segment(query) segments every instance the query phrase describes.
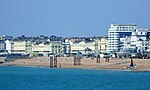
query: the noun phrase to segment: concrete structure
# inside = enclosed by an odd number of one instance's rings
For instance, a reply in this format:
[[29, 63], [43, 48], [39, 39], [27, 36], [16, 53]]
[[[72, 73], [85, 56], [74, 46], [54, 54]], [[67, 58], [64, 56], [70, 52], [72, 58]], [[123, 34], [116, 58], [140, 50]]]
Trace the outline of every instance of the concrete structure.
[[136, 28], [137, 30], [137, 25], [131, 24], [132, 25], [127, 25], [115, 24], [111, 24], [111, 25], [108, 32], [108, 52], [116, 52], [120, 51], [120, 46], [121, 48], [120, 43], [120, 38], [125, 38], [127, 36], [131, 36], [133, 30], [134, 31]]

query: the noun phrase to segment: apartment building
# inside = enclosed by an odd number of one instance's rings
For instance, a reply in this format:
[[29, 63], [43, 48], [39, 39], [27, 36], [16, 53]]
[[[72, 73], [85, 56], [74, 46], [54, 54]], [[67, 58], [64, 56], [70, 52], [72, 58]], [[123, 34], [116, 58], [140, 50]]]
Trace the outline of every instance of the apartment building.
[[92, 37], [88, 38], [80, 37], [82, 38], [77, 37], [79, 38], [70, 38], [65, 40], [65, 42], [69, 43], [70, 45], [70, 52], [73, 54], [77, 53], [76, 54], [80, 52], [80, 53], [85, 54], [100, 53], [106, 53], [107, 51], [107, 44], [108, 40], [107, 37]]
[[123, 37], [121, 40], [122, 44], [122, 48], [120, 49], [124, 50], [127, 49], [125, 50], [129, 49], [133, 50], [137, 53], [144, 53], [148, 51], [146, 50], [148, 50], [150, 46], [149, 45], [149, 33], [148, 35], [149, 31], [148, 29], [138, 28], [133, 31], [132, 32], [131, 36], [129, 36], [123, 39]]
[[109, 29], [108, 32], [108, 52], [116, 52], [120, 51], [121, 47], [120, 45], [121, 41], [120, 43], [120, 38], [125, 38], [127, 36], [131, 36], [133, 30], [134, 31], [136, 28], [137, 30], [137, 25], [133, 24], [128, 25], [122, 24], [111, 24]]
[[32, 50], [32, 45], [31, 41], [14, 41], [14, 47], [12, 53], [21, 54], [31, 54]]
[[58, 55], [62, 53], [62, 49], [61, 42], [50, 42], [46, 43], [42, 42], [43, 43], [35, 44], [37, 43], [33, 44], [32, 45], [32, 54], [44, 54], [42, 55], [47, 56], [51, 54], [56, 55]]

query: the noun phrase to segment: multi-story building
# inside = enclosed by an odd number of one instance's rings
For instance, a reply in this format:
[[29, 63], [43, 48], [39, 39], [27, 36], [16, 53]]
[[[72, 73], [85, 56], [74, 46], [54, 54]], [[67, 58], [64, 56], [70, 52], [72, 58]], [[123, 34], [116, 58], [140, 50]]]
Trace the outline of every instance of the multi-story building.
[[6, 46], [6, 50], [10, 55], [12, 51], [13, 51], [14, 47], [14, 42], [11, 40], [6, 40], [5, 42]]
[[80, 42], [70, 42], [71, 47], [70, 45], [71, 49], [71, 53], [76, 53], [81, 52], [83, 54], [90, 53], [94, 53], [95, 51], [95, 42], [94, 41], [92, 42], [86, 42], [82, 41]]
[[107, 50], [108, 38], [107, 37], [103, 37], [101, 38], [97, 40], [96, 40], [98, 44], [98, 48], [95, 48], [95, 51], [99, 50], [98, 51], [98, 52], [105, 53], [107, 52]]
[[77, 37], [79, 38], [70, 38], [65, 40], [65, 43], [69, 43], [70, 45], [70, 53], [75, 54], [79, 53], [79, 52], [83, 54], [90, 54], [94, 53], [97, 54], [101, 52], [102, 53], [106, 53], [107, 51], [107, 41], [108, 41], [107, 37], [92, 37], [88, 38], [80, 37], [82, 38]]
[[120, 51], [121, 45], [120, 38], [125, 38], [127, 36], [131, 36], [133, 30], [134, 31], [137, 27], [137, 25], [131, 24], [132, 25], [127, 25], [115, 24], [111, 24], [111, 25], [108, 31], [108, 52], [116, 52]]
[[33, 56], [35, 54], [42, 54], [47, 55], [53, 52], [50, 51], [52, 51], [51, 48], [51, 44], [49, 43], [47, 44], [41, 43], [39, 44], [33, 44], [32, 47], [32, 52]]
[[32, 45], [31, 41], [14, 41], [14, 48], [12, 52], [12, 53], [23, 54], [31, 54], [32, 50]]
[[124, 39], [122, 39], [122, 42], [123, 46], [122, 51], [125, 50], [130, 50], [128, 49], [133, 50], [137, 53], [142, 53], [147, 52], [147, 50], [149, 47], [148, 42], [149, 44], [148, 40], [149, 42], [149, 35], [148, 37], [149, 30], [147, 29], [137, 28], [139, 29], [135, 29], [134, 32], [133, 30], [131, 36], [129, 36]]
[[46, 43], [42, 42], [44, 43], [34, 44], [32, 46], [32, 54], [44, 54], [42, 55], [46, 56], [50, 54], [56, 55], [60, 55], [62, 52], [61, 42], [50, 42]]

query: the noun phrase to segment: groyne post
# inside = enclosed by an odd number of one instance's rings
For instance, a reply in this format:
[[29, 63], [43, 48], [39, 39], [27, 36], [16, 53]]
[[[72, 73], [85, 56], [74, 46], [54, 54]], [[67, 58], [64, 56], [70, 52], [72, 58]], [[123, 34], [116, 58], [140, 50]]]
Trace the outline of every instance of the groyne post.
[[79, 65], [81, 65], [81, 58], [79, 57], [74, 56], [74, 66]]
[[54, 67], [57, 68], [57, 56], [54, 56]]
[[53, 58], [54, 57], [50, 56], [50, 68], [53, 68]]

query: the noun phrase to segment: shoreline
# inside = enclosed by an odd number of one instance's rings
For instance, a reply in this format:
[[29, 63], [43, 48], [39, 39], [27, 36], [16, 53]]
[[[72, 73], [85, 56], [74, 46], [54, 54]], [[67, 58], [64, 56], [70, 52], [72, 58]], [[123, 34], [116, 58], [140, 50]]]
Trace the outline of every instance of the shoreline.
[[105, 68], [90, 68], [89, 66], [89, 68], [75, 67], [63, 67], [51, 68], [47, 66], [33, 66], [25, 65], [27, 66], [23, 65], [6, 65], [0, 64], [0, 66], [4, 66], [13, 67], [26, 67], [37, 68], [41, 68], [54, 69], [80, 69], [93, 70], [99, 70], [112, 71], [121, 71], [134, 72], [150, 72], [150, 71], [146, 70], [137, 70], [123, 69], [119, 69]]
[[[80, 63], [79, 65], [74, 65], [75, 61], [74, 63], [74, 58], [72, 57], [58, 57], [57, 60], [57, 68], [74, 68], [89, 69], [106, 70], [114, 70], [127, 71], [131, 71], [150, 72], [150, 60], [148, 59], [134, 59], [134, 64], [136, 64], [136, 69], [132, 70], [133, 69], [128, 69], [130, 65], [130, 59], [112, 59], [108, 62], [103, 58], [100, 59], [100, 64], [99, 62], [98, 64], [96, 59], [87, 58], [83, 58]], [[21, 59], [17, 59], [13, 61], [7, 62], [2, 63], [4, 64], [0, 64], [0, 66], [17, 66], [34, 67], [43, 67], [50, 68], [50, 62], [49, 57], [37, 57], [35, 58]]]

